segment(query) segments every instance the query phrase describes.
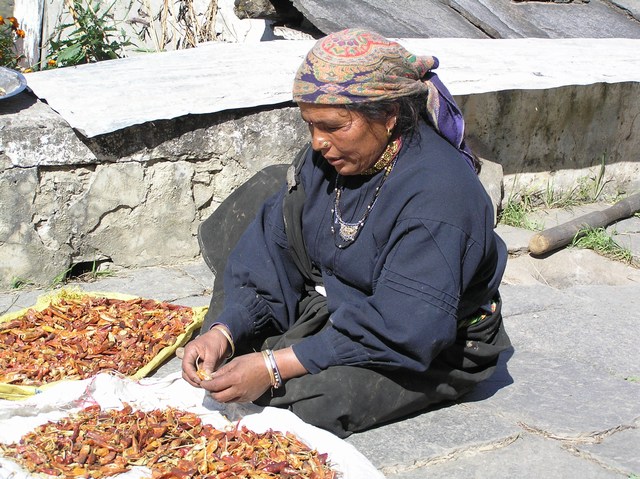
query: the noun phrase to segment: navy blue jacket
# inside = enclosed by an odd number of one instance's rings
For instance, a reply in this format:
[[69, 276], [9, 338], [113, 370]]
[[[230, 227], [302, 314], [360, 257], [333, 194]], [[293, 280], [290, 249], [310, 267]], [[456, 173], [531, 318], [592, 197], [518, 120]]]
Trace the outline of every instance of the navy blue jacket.
[[[309, 151], [299, 172], [306, 196], [303, 213], [303, 236], [310, 259], [322, 272], [331, 326], [293, 346], [296, 356], [311, 374], [336, 365], [345, 365], [425, 372], [434, 358], [455, 341], [458, 320], [485, 310], [497, 293], [507, 258], [506, 246], [494, 232], [492, 204], [477, 176], [459, 152], [424, 123], [411, 141], [406, 141], [373, 209], [355, 242], [343, 249], [338, 248], [331, 230], [336, 172], [319, 154]], [[297, 304], [304, 290], [303, 278], [291, 259], [284, 227], [282, 205], [286, 186], [279, 193], [267, 201], [228, 259], [224, 280], [225, 304], [218, 321], [228, 326], [236, 342], [263, 334], [268, 330], [283, 332], [295, 321]], [[361, 218], [384, 174], [344, 177], [340, 208], [344, 221], [354, 222]]]

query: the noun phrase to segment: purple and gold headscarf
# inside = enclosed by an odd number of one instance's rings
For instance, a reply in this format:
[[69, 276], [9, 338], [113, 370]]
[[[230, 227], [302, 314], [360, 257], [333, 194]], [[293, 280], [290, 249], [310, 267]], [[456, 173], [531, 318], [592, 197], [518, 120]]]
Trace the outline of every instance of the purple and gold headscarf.
[[294, 102], [303, 103], [341, 105], [397, 98], [421, 92], [428, 92], [424, 113], [437, 132], [464, 154], [473, 169], [472, 155], [464, 141], [464, 120], [461, 112], [448, 90], [433, 71], [439, 64], [437, 57], [413, 55], [398, 43], [387, 39], [377, 33], [361, 29], [346, 29], [329, 35], [319, 40], [309, 52], [296, 74], [293, 89]]

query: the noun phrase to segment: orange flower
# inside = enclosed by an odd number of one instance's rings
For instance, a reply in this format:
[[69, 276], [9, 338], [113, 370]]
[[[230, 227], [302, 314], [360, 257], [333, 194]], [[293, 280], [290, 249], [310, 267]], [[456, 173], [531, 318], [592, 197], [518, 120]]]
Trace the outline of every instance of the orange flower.
[[55, 66], [56, 64], [56, 60], [52, 59], [51, 59], [47, 61], [47, 64], [50, 66]]
[[0, 24], [4, 24], [4, 16], [3, 18], [0, 14]]
[[19, 25], [19, 24], [16, 18], [14, 17], [8, 17], [7, 19], [11, 24], [13, 29], [18, 29]]
[[16, 33], [18, 37], [23, 38], [25, 37], [25, 31], [21, 29], [16, 29]]

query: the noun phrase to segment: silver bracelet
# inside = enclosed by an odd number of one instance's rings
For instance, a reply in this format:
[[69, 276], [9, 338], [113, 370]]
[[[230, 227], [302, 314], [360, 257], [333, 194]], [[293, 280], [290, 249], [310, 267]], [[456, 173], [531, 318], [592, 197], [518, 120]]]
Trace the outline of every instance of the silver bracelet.
[[283, 384], [282, 377], [276, 362], [272, 349], [268, 349], [264, 351], [269, 362], [271, 369], [273, 381], [272, 385], [274, 389], [281, 388]]

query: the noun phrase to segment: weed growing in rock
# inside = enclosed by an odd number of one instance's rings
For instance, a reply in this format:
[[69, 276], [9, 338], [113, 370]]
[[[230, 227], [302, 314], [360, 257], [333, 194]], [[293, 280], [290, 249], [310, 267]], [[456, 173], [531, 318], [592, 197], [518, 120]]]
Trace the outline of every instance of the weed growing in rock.
[[551, 181], [547, 182], [544, 188], [531, 187], [525, 191], [516, 192], [515, 185], [516, 181], [514, 178], [514, 188], [505, 206], [498, 216], [499, 223], [511, 226], [533, 230], [542, 230], [542, 225], [529, 219], [528, 215], [536, 210], [553, 208], [566, 209], [577, 206], [596, 202], [602, 200], [605, 186], [610, 182], [605, 178], [606, 164], [606, 157], [604, 153], [600, 159], [600, 167], [591, 174], [578, 178], [574, 187], [564, 191], [556, 189]]
[[532, 230], [537, 230], [541, 229], [541, 225], [528, 219], [527, 215], [535, 210], [533, 197], [525, 192], [520, 194], [517, 196], [511, 196], [504, 207], [500, 212], [498, 216], [498, 222], [505, 225]]
[[585, 228], [577, 232], [570, 246], [573, 247], [589, 249], [593, 250], [599, 254], [608, 258], [629, 264], [633, 264], [634, 260], [632, 252], [616, 243], [612, 236], [608, 234], [604, 228]]
[[67, 268], [69, 269], [64, 270], [54, 277], [49, 285], [49, 289], [53, 289], [62, 285], [66, 283], [69, 274], [71, 270], [71, 268]]
[[606, 159], [606, 155], [603, 154], [600, 160], [600, 166], [593, 176], [584, 177], [578, 180], [578, 185], [575, 191], [575, 195], [578, 201], [585, 202], [594, 202], [600, 199], [603, 193], [604, 188], [609, 181], [605, 179]]
[[94, 261], [83, 263], [79, 263], [72, 265], [54, 277], [49, 286], [50, 289], [54, 289], [58, 287], [66, 284], [71, 281], [86, 282], [92, 282], [105, 277], [109, 277], [115, 274], [104, 261], [92, 260]]
[[34, 284], [31, 280], [19, 277], [13, 277], [10, 283], [11, 290], [12, 289], [20, 289], [25, 288], [25, 287], [34, 285]]

